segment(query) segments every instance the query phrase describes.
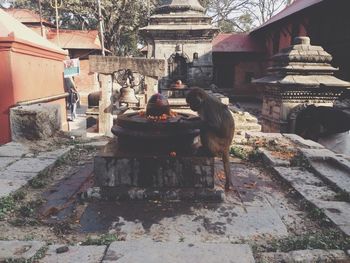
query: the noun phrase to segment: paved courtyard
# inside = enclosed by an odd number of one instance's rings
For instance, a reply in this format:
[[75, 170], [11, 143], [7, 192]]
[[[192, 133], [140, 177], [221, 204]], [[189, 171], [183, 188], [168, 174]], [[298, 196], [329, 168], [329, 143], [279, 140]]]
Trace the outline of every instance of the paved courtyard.
[[[283, 262], [277, 259], [310, 259], [304, 262], [348, 262], [347, 251], [350, 247], [349, 232], [350, 221], [348, 195], [349, 157], [332, 153], [320, 145], [293, 135], [267, 134], [251, 132], [244, 143], [235, 145], [231, 160], [232, 182], [239, 194], [235, 191], [226, 192], [224, 201], [220, 203], [206, 202], [178, 202], [144, 201], [113, 202], [100, 199], [98, 190], [94, 193], [92, 166], [94, 156], [108, 140], [77, 139], [67, 138], [65, 144], [33, 151], [32, 145], [12, 143], [0, 147], [1, 179], [1, 190], [0, 253], [0, 259], [29, 259], [44, 262], [75, 262], [79, 260], [86, 262], [190, 262], [199, 257], [201, 262]], [[224, 183], [223, 168], [220, 160], [216, 160], [215, 167], [216, 189], [222, 189]], [[15, 176], [16, 180], [8, 181], [7, 176]], [[9, 197], [14, 198], [14, 204], [10, 204]], [[322, 250], [307, 250], [315, 247]], [[325, 261], [311, 261], [321, 259]]]

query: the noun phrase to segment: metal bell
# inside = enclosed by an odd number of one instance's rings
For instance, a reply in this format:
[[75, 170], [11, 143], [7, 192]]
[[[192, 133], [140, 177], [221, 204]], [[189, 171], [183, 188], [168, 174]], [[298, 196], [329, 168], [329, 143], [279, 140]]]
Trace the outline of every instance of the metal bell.
[[128, 86], [122, 87], [120, 91], [121, 93], [119, 100], [120, 103], [134, 104], [138, 104], [139, 102], [135, 94], [135, 90], [132, 88]]

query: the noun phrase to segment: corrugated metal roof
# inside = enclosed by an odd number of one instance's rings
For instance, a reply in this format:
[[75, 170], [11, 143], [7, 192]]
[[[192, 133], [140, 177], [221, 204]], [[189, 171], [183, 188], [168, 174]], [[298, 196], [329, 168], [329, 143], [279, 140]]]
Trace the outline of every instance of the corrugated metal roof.
[[326, 0], [295, 0], [295, 1], [280, 12], [267, 21], [259, 27], [252, 31], [253, 32], [259, 31], [260, 30], [278, 21], [291, 15], [301, 11], [307, 8], [317, 4]]
[[58, 44], [61, 48], [68, 49], [94, 49], [101, 50], [101, 44], [98, 35], [98, 31], [96, 30], [82, 31], [84, 30], [59, 30], [59, 44], [58, 42], [58, 37], [56, 31], [53, 29], [48, 33], [47, 38], [51, 41]]
[[250, 35], [246, 34], [234, 34], [230, 33], [232, 34], [219, 34], [213, 41], [213, 52], [263, 52], [263, 48], [260, 46], [254, 40]]
[[[36, 23], [40, 24], [40, 16], [34, 12], [30, 10], [26, 9], [18, 9], [12, 8], [10, 9], [2, 9], [6, 12], [21, 22], [25, 24], [28, 23]], [[46, 20], [44, 19], [42, 19], [43, 23], [50, 26], [54, 27], [54, 25]]]
[[42, 47], [59, 53], [66, 54], [66, 51], [63, 50], [58, 46], [46, 39], [42, 37], [32, 30], [7, 13], [0, 9], [0, 42], [2, 38], [6, 39], [10, 37], [14, 37], [18, 41], [22, 41], [33, 45]]

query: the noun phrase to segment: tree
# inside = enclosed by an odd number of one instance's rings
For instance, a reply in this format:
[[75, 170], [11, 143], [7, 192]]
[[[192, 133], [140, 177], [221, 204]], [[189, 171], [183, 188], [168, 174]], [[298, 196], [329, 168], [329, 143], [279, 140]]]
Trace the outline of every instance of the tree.
[[252, 0], [250, 4], [250, 8], [247, 9], [247, 13], [248, 11], [252, 17], [256, 22], [257, 27], [258, 26], [264, 23], [268, 20], [288, 4], [289, 4], [293, 1], [291, 0]]
[[209, 14], [222, 32], [247, 32], [267, 21], [269, 19], [284, 7], [292, 2], [292, 0], [200, 0], [200, 3], [206, 8], [208, 16]]
[[[101, 0], [102, 10], [102, 16], [104, 25], [105, 47], [114, 54], [124, 56], [138, 54], [137, 42], [138, 44], [138, 28], [147, 24], [147, 0]], [[60, 28], [73, 29], [97, 29], [98, 21], [97, 4], [97, 0], [87, 0], [83, 1], [75, 0], [64, 0], [59, 10], [59, 19]], [[51, 0], [42, 0], [43, 17], [51, 22], [55, 22], [55, 12], [52, 7]], [[12, 7], [19, 8], [26, 8], [38, 12], [38, 0], [16, 0]]]

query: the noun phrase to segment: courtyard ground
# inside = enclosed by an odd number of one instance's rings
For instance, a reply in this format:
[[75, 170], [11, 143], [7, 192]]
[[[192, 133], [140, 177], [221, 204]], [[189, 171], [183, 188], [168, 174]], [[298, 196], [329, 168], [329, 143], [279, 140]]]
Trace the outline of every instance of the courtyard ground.
[[[55, 243], [40, 254], [42, 262], [52, 262], [52, 257], [62, 262], [75, 262], [76, 258], [66, 259], [70, 254], [78, 257], [85, 253], [85, 246], [89, 246], [91, 255], [86, 262], [114, 262], [119, 258], [114, 253], [126, 255], [123, 262], [139, 262], [151, 251], [157, 255], [159, 246], [163, 253], [158, 255], [160, 260], [163, 254], [165, 262], [189, 262], [190, 256], [177, 258], [179, 253], [183, 255], [213, 256], [213, 260], [207, 261], [203, 257], [200, 262], [269, 262], [283, 262], [276, 259], [294, 257], [339, 260], [337, 261], [309, 261], [313, 262], [348, 262], [349, 258], [345, 254], [350, 247], [350, 239], [346, 236], [349, 218], [342, 218], [345, 223], [336, 225], [337, 220], [310, 202], [317, 197], [323, 199], [326, 195], [333, 206], [329, 210], [341, 217], [341, 208], [334, 206], [336, 202], [347, 205], [348, 197], [346, 191], [340, 192], [326, 187], [322, 181], [315, 184], [321, 188], [315, 190], [302, 188], [297, 188], [302, 184], [292, 183], [280, 176], [286, 175], [296, 176], [294, 170], [301, 166], [306, 167], [301, 157], [296, 153], [301, 149], [290, 140], [286, 144], [286, 138], [280, 136], [264, 138], [262, 134], [252, 133], [249, 142], [233, 147], [231, 160], [232, 180], [241, 197], [234, 191], [226, 192], [224, 201], [220, 203], [202, 202], [178, 202], [144, 201], [121, 202], [101, 200], [98, 191], [93, 192], [93, 158], [98, 152], [101, 146], [107, 143], [106, 138], [94, 139], [78, 139], [67, 136], [47, 142], [28, 144], [17, 162], [34, 158], [55, 157], [55, 163], [40, 172], [33, 166], [33, 176], [29, 182], [9, 196], [5, 194], [0, 203], [1, 218], [0, 225], [0, 240], [43, 241], [42, 248]], [[224, 179], [221, 161], [217, 160], [215, 165], [216, 173], [216, 188], [222, 188]], [[59, 254], [55, 249], [69, 246], [69, 252]], [[288, 166], [281, 166], [282, 161], [293, 162]], [[242, 256], [233, 260], [233, 252]], [[8, 243], [0, 244], [0, 246], [13, 245]], [[311, 252], [308, 249], [323, 249]], [[313, 199], [309, 198], [308, 193], [312, 193]], [[276, 146], [281, 144], [286, 150]], [[171, 250], [175, 254], [169, 257]], [[306, 169], [303, 174], [309, 175]], [[303, 181], [303, 185], [311, 185]]]

